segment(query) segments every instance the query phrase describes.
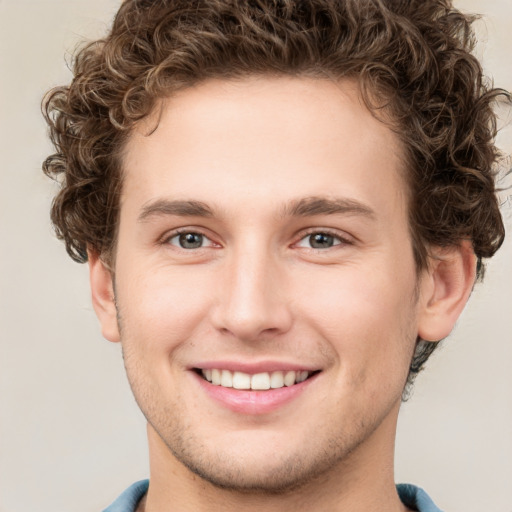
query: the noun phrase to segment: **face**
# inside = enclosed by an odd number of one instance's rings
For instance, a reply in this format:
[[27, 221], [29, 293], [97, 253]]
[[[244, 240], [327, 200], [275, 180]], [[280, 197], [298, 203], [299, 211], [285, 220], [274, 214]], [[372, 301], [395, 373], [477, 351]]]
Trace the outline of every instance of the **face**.
[[[115, 292], [119, 329], [128, 376], [136, 398], [149, 423], [151, 445], [168, 464], [182, 464], [214, 484], [239, 489], [287, 489], [348, 464], [361, 464], [371, 447], [392, 445], [397, 412], [418, 330], [418, 285], [407, 221], [407, 193], [402, 174], [401, 149], [393, 133], [364, 108], [353, 83], [300, 78], [259, 78], [234, 82], [210, 81], [186, 90], [163, 102], [155, 117], [140, 125], [131, 136], [124, 158], [124, 182], [115, 265]], [[106, 336], [117, 340], [117, 326]]]

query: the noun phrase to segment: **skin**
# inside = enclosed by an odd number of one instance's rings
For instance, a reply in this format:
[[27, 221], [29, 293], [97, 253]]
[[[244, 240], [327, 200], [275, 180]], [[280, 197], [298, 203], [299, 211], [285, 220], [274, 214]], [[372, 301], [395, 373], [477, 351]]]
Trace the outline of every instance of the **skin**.
[[[147, 512], [190, 511], [216, 510], [405, 511], [394, 489], [393, 454], [397, 415], [416, 339], [437, 340], [449, 334], [469, 295], [474, 278], [474, 256], [468, 244], [442, 250], [434, 248], [429, 270], [416, 272], [407, 217], [408, 205], [402, 150], [394, 133], [366, 110], [353, 83], [311, 79], [259, 77], [235, 81], [210, 80], [163, 101], [154, 116], [139, 125], [128, 142], [124, 158], [124, 180], [114, 274], [95, 252], [89, 252], [93, 302], [107, 340], [121, 341], [128, 377], [138, 404], [148, 420], [151, 473], [149, 492], [139, 508]], [[299, 396], [266, 414], [246, 414], [228, 409], [205, 393], [193, 368], [205, 362], [297, 364], [320, 371]], [[203, 246], [193, 249], [182, 248], [176, 232], [203, 234]], [[326, 233], [333, 246], [311, 247], [311, 233]], [[193, 200], [209, 210], [207, 214], [189, 206]], [[300, 207], [313, 202], [319, 206], [312, 212]]]

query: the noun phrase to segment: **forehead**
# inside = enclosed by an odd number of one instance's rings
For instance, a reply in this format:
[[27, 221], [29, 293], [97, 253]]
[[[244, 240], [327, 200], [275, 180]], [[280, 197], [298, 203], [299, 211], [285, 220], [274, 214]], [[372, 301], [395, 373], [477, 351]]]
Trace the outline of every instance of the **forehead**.
[[127, 143], [124, 160], [124, 180], [123, 201], [129, 198], [142, 204], [166, 194], [179, 199], [198, 199], [228, 207], [230, 202], [249, 206], [253, 201], [260, 200], [281, 208], [283, 202], [306, 196], [322, 196], [333, 194], [365, 202], [370, 199], [385, 208], [404, 206], [405, 185], [401, 176], [402, 162], [402, 149], [396, 135], [384, 124], [376, 119], [363, 104], [356, 83], [348, 80], [339, 82], [321, 79], [284, 77], [256, 77], [234, 81], [210, 80], [182, 91], [161, 101], [151, 116], [137, 126]]

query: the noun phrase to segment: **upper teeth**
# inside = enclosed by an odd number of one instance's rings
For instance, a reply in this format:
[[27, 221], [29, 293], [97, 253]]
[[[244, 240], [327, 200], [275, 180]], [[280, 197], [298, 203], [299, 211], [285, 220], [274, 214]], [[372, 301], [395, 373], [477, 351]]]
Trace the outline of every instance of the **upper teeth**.
[[215, 385], [244, 390], [252, 389], [253, 390], [264, 390], [280, 388], [302, 382], [308, 378], [311, 372], [306, 371], [283, 371], [265, 372], [251, 375], [243, 372], [215, 369], [205, 369], [201, 371], [205, 379]]

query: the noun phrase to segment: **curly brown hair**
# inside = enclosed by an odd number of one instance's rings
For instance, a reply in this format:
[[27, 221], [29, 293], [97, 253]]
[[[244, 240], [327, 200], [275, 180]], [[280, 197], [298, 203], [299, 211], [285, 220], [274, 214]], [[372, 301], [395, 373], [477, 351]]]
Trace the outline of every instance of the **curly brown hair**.
[[[503, 242], [504, 228], [495, 191], [497, 152], [494, 142], [497, 127], [493, 104], [501, 93], [510, 102], [510, 96], [503, 90], [493, 89], [484, 78], [480, 64], [472, 54], [475, 40], [471, 25], [475, 18], [454, 9], [450, 0], [125, 0], [117, 13], [110, 33], [103, 39], [88, 44], [76, 54], [72, 84], [49, 91], [42, 104], [56, 151], [43, 164], [44, 172], [63, 184], [52, 205], [52, 219], [58, 237], [64, 240], [70, 257], [79, 262], [87, 262], [87, 250], [95, 251], [112, 264], [122, 184], [122, 151], [135, 124], [152, 112], [158, 99], [212, 77], [228, 79], [258, 74], [308, 76], [334, 79], [357, 78], [366, 105], [377, 117], [390, 124], [402, 142], [407, 159], [407, 179], [410, 192], [409, 223], [417, 269], [427, 267], [429, 246], [451, 246], [470, 239], [482, 272], [481, 260], [493, 255]], [[436, 344], [419, 342], [411, 368], [411, 378], [418, 372]]]

